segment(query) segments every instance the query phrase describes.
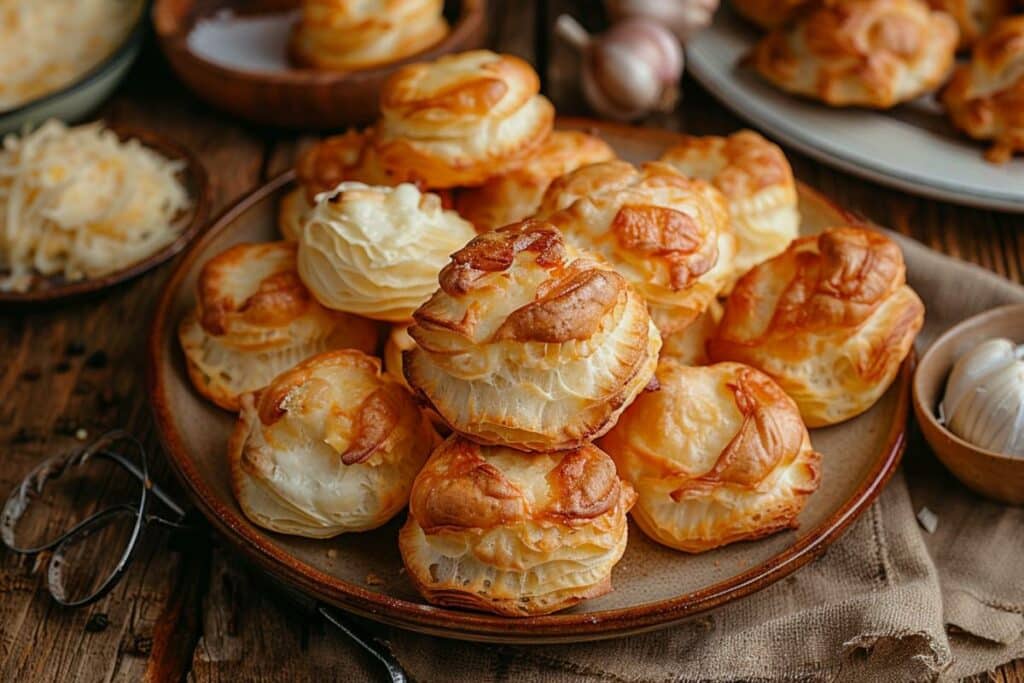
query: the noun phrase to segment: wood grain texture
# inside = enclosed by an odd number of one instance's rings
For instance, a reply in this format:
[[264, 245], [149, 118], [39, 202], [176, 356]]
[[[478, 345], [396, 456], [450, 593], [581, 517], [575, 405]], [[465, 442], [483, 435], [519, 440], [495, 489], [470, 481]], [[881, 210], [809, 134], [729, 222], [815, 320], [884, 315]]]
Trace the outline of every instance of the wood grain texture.
[[[359, 662], [367, 680], [378, 672], [357, 648], [294, 604], [277, 598], [270, 587], [204, 534], [186, 539], [159, 532], [147, 535], [128, 577], [103, 601], [84, 611], [61, 610], [51, 602], [31, 562], [0, 552], [0, 681], [188, 681], [333, 680], [332, 670], [340, 661]], [[75, 447], [74, 429], [81, 425], [91, 433], [118, 425], [145, 436], [147, 447], [156, 447], [142, 392], [142, 345], [151, 307], [170, 270], [165, 265], [142, 278], [71, 307], [31, 310], [0, 317], [0, 394], [16, 398], [0, 403], [1, 492], [56, 448]], [[311, 139], [234, 122], [204, 105], [177, 83], [151, 41], [119, 94], [99, 112], [113, 121], [152, 128], [186, 145], [201, 158], [211, 178], [214, 212], [259, 181], [290, 165], [297, 151]], [[841, 174], [788, 150], [798, 176], [847, 207], [944, 252], [981, 265], [1020, 283], [1024, 272], [1024, 218], [969, 209], [910, 196]], [[548, 94], [563, 115], [587, 114], [578, 87], [578, 57], [550, 34], [556, 15], [568, 11], [594, 30], [604, 25], [599, 3], [586, 0], [495, 0], [490, 5], [491, 46], [525, 57], [538, 66]], [[743, 124], [687, 78], [683, 86], [684, 98], [678, 112], [651, 117], [644, 124], [699, 134], [729, 132]], [[1024, 683], [1023, 660], [971, 680]], [[175, 488], [159, 457], [152, 460], [154, 478]], [[109, 621], [105, 629], [85, 628], [100, 613]], [[83, 344], [84, 353], [67, 354], [71, 343]]]

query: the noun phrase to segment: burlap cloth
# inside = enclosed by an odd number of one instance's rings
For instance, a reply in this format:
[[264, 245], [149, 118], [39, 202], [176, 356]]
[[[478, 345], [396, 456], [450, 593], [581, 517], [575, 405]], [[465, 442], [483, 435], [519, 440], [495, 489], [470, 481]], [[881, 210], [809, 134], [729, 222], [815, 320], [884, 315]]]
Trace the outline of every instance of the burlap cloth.
[[[689, 623], [646, 635], [587, 644], [523, 647], [468, 644], [392, 630], [389, 635], [395, 654], [416, 680], [611, 681], [853, 680], [857, 681], [950, 680], [991, 669], [1024, 655], [1024, 509], [993, 504], [969, 492], [943, 469], [914, 429], [902, 466], [873, 507], [820, 559], [765, 590]], [[1024, 289], [981, 269], [943, 256], [911, 240], [897, 236], [905, 252], [909, 281], [927, 305], [927, 321], [917, 344], [919, 354], [940, 333], [959, 320], [995, 306], [1024, 301]], [[924, 505], [938, 514], [938, 527], [931, 535], [920, 529], [914, 514]]]

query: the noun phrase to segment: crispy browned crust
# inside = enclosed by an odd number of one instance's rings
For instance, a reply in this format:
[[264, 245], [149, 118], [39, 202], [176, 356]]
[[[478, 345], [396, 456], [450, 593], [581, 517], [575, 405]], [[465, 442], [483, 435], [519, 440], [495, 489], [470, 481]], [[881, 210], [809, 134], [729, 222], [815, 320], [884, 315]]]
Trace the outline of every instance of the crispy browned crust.
[[[734, 495], [756, 495], [777, 468], [800, 467], [804, 484], [795, 486], [789, 496], [752, 510], [747, 516], [720, 521], [707, 536], [681, 535], [670, 528], [664, 528], [640, 506], [633, 509], [633, 518], [647, 534], [664, 545], [688, 552], [701, 552], [738, 541], [755, 539], [798, 526], [797, 517], [820, 482], [820, 455], [811, 448], [807, 431], [795, 402], [769, 377], [753, 368], [736, 364], [712, 366], [700, 372], [720, 372], [731, 378], [725, 385], [742, 417], [740, 427], [717, 456], [714, 465], [705, 473], [695, 476], [687, 474], [687, 464], [679, 464], [664, 450], [683, 446], [666, 435], [644, 437], [657, 428], [655, 412], [664, 409], [663, 402], [686, 400], [686, 395], [677, 393], [688, 369], [670, 359], [663, 359], [658, 374], [663, 394], [641, 397], [623, 416], [619, 423], [600, 443], [614, 458], [622, 475], [628, 480], [656, 477], [665, 480], [675, 487], [668, 495], [677, 503], [699, 502], [724, 487]], [[635, 436], [640, 437], [644, 445], [638, 448], [632, 441]], [[687, 439], [685, 434], [674, 438]]]
[[[1005, 163], [1016, 153], [1024, 152], [1024, 51], [1024, 15], [1001, 20], [991, 32], [976, 43], [970, 63], [960, 65], [940, 97], [954, 124], [972, 138], [994, 142], [985, 157], [994, 163]], [[1011, 80], [1006, 76], [1015, 72], [1022, 74]], [[1008, 81], [1007, 85], [992, 85]]]
[[[443, 3], [438, 0], [381, 0], [376, 13], [363, 16], [353, 14], [349, 6], [353, 4], [334, 0], [303, 0], [303, 16], [294, 29], [288, 43], [288, 56], [294, 65], [323, 70], [344, 71], [367, 69], [389, 64], [424, 50], [440, 41], [447, 34], [448, 26], [441, 13]], [[391, 50], [384, 52], [374, 49], [376, 45], [384, 41], [391, 42]]]
[[971, 46], [994, 25], [997, 20], [1013, 12], [1013, 0], [927, 0], [930, 6], [937, 10], [941, 10], [951, 15], [957, 22], [960, 32], [959, 46], [962, 48]]
[[778, 186], [794, 187], [794, 177], [789, 163], [780, 147], [752, 130], [742, 130], [727, 136], [688, 136], [662, 154], [660, 160], [672, 165], [675, 158], [686, 159], [691, 153], [704, 158], [720, 154], [725, 160], [724, 167], [709, 181], [730, 200], [745, 199], [765, 189]]
[[[786, 91], [820, 100], [832, 106], [854, 106], [888, 108], [936, 88], [944, 81], [953, 65], [958, 32], [955, 21], [947, 13], [930, 10], [923, 0], [833, 0], [801, 14], [793, 24], [772, 30], [756, 46], [747, 60], [764, 78]], [[902, 83], [910, 72], [916, 77], [914, 87], [904, 87]], [[811, 68], [815, 77], [808, 83], [804, 75]]]
[[582, 166], [613, 159], [615, 155], [610, 146], [599, 138], [579, 131], [557, 131], [552, 132], [541, 145], [519, 168], [490, 179], [481, 186], [460, 191], [456, 199], [456, 208], [461, 215], [474, 224], [479, 232], [495, 229], [526, 218], [535, 213], [547, 188], [553, 180]]
[[[560, 543], [559, 538], [597, 532], [604, 535], [610, 524], [616, 533], [626, 534], [625, 515], [636, 499], [632, 487], [620, 479], [609, 456], [589, 443], [571, 451], [543, 454], [560, 460], [546, 475], [547, 490], [539, 499], [527, 489], [529, 482], [512, 479], [531, 476], [524, 470], [508, 476], [486, 459], [485, 452], [490, 448], [454, 435], [438, 446], [417, 478], [410, 498], [409, 517], [399, 536], [399, 546], [410, 577], [419, 592], [431, 603], [496, 613], [507, 616], [525, 616], [551, 613], [611, 591], [610, 572], [616, 558], [609, 562], [608, 573], [589, 586], [572, 587], [537, 596], [514, 595], [488, 584], [481, 589], [432, 580], [429, 568], [411, 562], [417, 555], [414, 538], [418, 530], [427, 536], [441, 533], [475, 539], [486, 532], [513, 528], [523, 524], [539, 524], [545, 528], [545, 544], [555, 553]], [[522, 455], [524, 464], [531, 457], [542, 457]]]
[[[383, 166], [399, 176], [423, 182], [435, 188], [481, 185], [490, 178], [515, 169], [536, 152], [552, 131], [555, 108], [539, 94], [539, 78], [531, 66], [517, 57], [476, 51], [445, 56], [435, 61], [413, 64], [397, 70], [383, 85], [381, 91], [381, 115], [375, 147]], [[500, 130], [500, 124], [514, 115], [532, 111], [531, 120], [514, 130]], [[482, 135], [491, 136], [483, 150], [471, 138]], [[488, 57], [479, 63], [473, 61], [480, 56]], [[435, 144], [442, 139], [447, 142], [443, 145]]]
[[[855, 412], [843, 415], [842, 420], [867, 409], [893, 377], [923, 323], [924, 306], [906, 285], [904, 260], [898, 246], [880, 232], [854, 227], [838, 227], [815, 236], [795, 240], [783, 254], [752, 269], [739, 281], [727, 301], [720, 327], [708, 346], [712, 360], [744, 362], [764, 370], [798, 401], [808, 426], [822, 426], [839, 420], [818, 414], [800, 395], [813, 390], [812, 378], [803, 367], [810, 354], [837, 353], [859, 335], [863, 338], [852, 361], [836, 368], [829, 392], [842, 391], [844, 400], [852, 401], [861, 395], [865, 397]], [[864, 324], [889, 300], [903, 302], [869, 330]], [[766, 305], [765, 297], [773, 297]]]

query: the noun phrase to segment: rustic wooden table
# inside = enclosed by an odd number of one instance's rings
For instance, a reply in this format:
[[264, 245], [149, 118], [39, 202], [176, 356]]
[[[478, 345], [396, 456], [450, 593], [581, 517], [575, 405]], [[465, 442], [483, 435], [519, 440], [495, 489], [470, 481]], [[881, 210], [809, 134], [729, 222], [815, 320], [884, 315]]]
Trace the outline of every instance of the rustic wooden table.
[[[365, 656], [332, 629], [264, 590], [259, 578], [246, 571], [211, 537], [185, 542], [162, 532], [146, 536], [137, 560], [123, 582], [105, 599], [86, 610], [61, 610], [48, 598], [37, 567], [10, 553], [0, 553], [0, 681], [330, 680], [333, 662]], [[8, 313], [0, 317], [0, 418], [0, 492], [6, 490], [34, 464], [55, 449], [75, 447], [74, 433], [82, 427], [92, 434], [119, 425], [146, 437], [147, 445], [157, 448], [142, 383], [143, 343], [153, 303], [170, 270], [165, 266], [127, 285], [115, 288], [94, 299], [55, 309]], [[201, 157], [211, 178], [215, 211], [243, 192], [290, 165], [302, 140], [291, 134], [240, 124], [200, 103], [176, 81], [151, 40], [122, 89], [99, 113], [109, 121], [151, 128], [185, 144]], [[1014, 281], [1024, 282], [1024, 218], [968, 209], [913, 197], [863, 181], [790, 153], [797, 175], [848, 207], [942, 251], [986, 267]], [[583, 114], [574, 56], [550, 35], [555, 16], [568, 11], [595, 28], [603, 21], [593, 1], [499, 0], [492, 8], [492, 46], [524, 57], [537, 66], [547, 92], [562, 114]], [[743, 124], [688, 80], [678, 113], [653, 117], [645, 124], [697, 133], [727, 133]], [[1024, 682], [1024, 659], [988, 675], [987, 680]], [[176, 490], [166, 466], [156, 457], [153, 477]]]

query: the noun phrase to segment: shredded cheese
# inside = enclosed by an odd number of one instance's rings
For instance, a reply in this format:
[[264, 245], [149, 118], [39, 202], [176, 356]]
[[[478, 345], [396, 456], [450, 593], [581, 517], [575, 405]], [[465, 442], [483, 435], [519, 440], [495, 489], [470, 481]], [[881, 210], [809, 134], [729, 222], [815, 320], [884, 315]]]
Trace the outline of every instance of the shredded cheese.
[[25, 137], [7, 135], [0, 150], [0, 291], [27, 291], [35, 277], [61, 275], [69, 281], [105, 275], [143, 259], [173, 241], [180, 232], [174, 221], [190, 204], [190, 197], [178, 177], [184, 162], [169, 160], [135, 140], [121, 141], [116, 134], [97, 123], [71, 128], [53, 119]]
[[57, 90], [71, 83], [108, 57], [125, 38], [142, 8], [136, 0], [0, 0], [0, 111], [8, 110]]

